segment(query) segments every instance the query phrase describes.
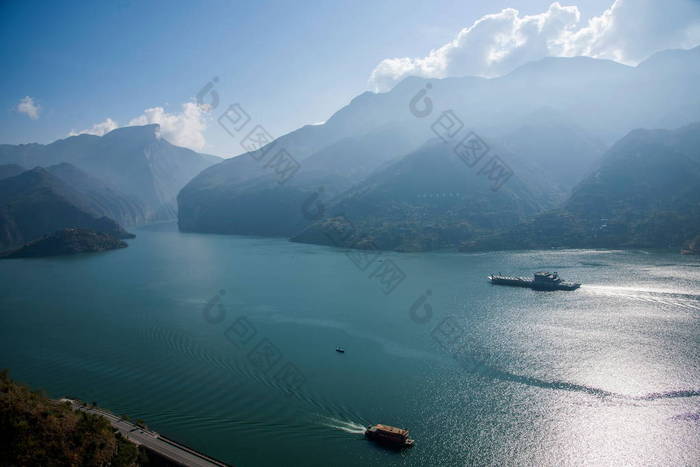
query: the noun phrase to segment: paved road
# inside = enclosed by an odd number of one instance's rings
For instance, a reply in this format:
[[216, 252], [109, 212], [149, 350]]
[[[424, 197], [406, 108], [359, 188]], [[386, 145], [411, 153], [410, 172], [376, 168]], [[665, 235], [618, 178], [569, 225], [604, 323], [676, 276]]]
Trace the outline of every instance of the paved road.
[[226, 464], [204, 455], [197, 452], [172, 440], [170, 440], [152, 431], [144, 429], [132, 423], [122, 419], [109, 412], [96, 408], [83, 405], [79, 402], [71, 399], [61, 399], [62, 402], [66, 401], [70, 403], [74, 409], [93, 414], [96, 414], [108, 419], [114, 428], [118, 429], [124, 437], [135, 443], [143, 446], [161, 455], [174, 462], [185, 466], [202, 467], [230, 467]]

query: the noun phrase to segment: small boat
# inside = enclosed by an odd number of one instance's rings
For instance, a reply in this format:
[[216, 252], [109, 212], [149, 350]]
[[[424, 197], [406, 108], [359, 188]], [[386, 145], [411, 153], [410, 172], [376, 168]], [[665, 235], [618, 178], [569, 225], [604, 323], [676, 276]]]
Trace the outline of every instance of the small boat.
[[407, 430], [391, 426], [380, 424], [369, 426], [365, 432], [365, 436], [369, 439], [376, 442], [398, 448], [406, 448], [411, 447], [415, 444], [414, 440], [409, 438], [409, 431]]
[[341, 353], [345, 353], [345, 349], [344, 349], [340, 347], [336, 347], [336, 352]]

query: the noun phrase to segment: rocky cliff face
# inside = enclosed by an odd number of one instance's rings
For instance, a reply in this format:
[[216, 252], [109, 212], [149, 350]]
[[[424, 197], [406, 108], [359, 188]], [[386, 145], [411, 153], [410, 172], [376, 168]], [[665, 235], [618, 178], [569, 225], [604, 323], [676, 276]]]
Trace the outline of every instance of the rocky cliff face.
[[63, 163], [47, 167], [46, 170], [82, 195], [85, 202], [93, 213], [101, 217], [107, 217], [114, 220], [122, 226], [132, 226], [147, 223], [147, 210], [144, 206], [136, 197], [127, 195], [103, 181], [89, 175], [71, 164]]

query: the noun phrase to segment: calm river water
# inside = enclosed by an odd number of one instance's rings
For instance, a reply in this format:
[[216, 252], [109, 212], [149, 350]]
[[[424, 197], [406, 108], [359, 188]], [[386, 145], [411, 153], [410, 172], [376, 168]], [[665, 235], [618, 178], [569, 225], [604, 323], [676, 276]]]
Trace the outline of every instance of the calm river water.
[[[56, 396], [71, 395], [146, 421], [151, 428], [237, 466], [302, 466], [601, 465], [700, 465], [700, 259], [666, 252], [580, 250], [467, 254], [452, 253], [382, 254], [363, 270], [365, 258], [349, 257], [344, 250], [259, 238], [178, 233], [172, 224], [136, 230], [137, 236], [125, 250], [85, 256], [0, 262], [0, 367], [9, 368], [13, 377]], [[526, 275], [544, 268], [585, 285], [575, 292], [541, 292], [488, 285], [486, 274], [498, 272]], [[363, 439], [362, 427], [377, 422], [409, 428], [417, 446], [405, 452], [387, 451]], [[391, 281], [390, 267], [400, 269], [401, 282]]]

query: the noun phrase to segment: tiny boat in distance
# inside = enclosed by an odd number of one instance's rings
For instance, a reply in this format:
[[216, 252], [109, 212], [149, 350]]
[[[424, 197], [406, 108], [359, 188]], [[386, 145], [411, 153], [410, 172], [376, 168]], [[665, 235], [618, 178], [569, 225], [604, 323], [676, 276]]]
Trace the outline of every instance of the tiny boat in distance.
[[394, 447], [403, 448], [411, 447], [415, 444], [414, 440], [409, 438], [409, 431], [407, 430], [391, 426], [380, 424], [376, 424], [367, 428], [365, 435], [368, 439]]
[[500, 285], [504, 285], [530, 288], [536, 290], [567, 290], [569, 291], [578, 289], [581, 285], [580, 283], [566, 282], [559, 277], [557, 272], [536, 272], [533, 279], [528, 279], [521, 277], [506, 276], [500, 274], [488, 276], [489, 281], [493, 284]]
[[345, 353], [345, 349], [344, 349], [340, 347], [336, 347], [336, 352], [341, 353]]

